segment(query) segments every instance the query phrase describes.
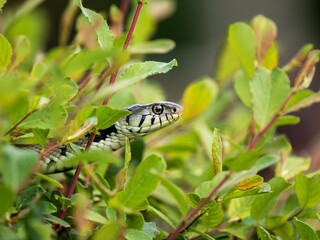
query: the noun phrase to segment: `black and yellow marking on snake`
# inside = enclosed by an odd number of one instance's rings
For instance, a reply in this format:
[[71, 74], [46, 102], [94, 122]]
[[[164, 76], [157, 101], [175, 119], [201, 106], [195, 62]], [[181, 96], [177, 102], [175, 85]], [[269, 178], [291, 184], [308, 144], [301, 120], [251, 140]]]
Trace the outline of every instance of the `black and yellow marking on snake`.
[[144, 122], [146, 118], [146, 115], [142, 115], [141, 118], [140, 122], [138, 126], [138, 127], [142, 127], [141, 126]]
[[[131, 141], [133, 141], [174, 123], [183, 115], [184, 110], [180, 105], [170, 102], [155, 102], [157, 103], [145, 104], [136, 104], [123, 109], [130, 111], [131, 114], [121, 119], [110, 127], [106, 129], [99, 129], [98, 133], [95, 137], [90, 149], [97, 150], [105, 150], [114, 151], [124, 146], [126, 137]], [[64, 161], [76, 153], [65, 145], [63, 145], [54, 149], [44, 157], [41, 166], [41, 173], [52, 173], [61, 172], [75, 168], [77, 166], [65, 166]], [[88, 132], [84, 137], [72, 143], [80, 149], [84, 150], [90, 135]], [[41, 145], [19, 145], [19, 147], [33, 150], [39, 152], [41, 151]], [[171, 118], [168, 117], [169, 114]]]
[[154, 125], [154, 120], [155, 122], [156, 115], [153, 115], [151, 119], [151, 125]]

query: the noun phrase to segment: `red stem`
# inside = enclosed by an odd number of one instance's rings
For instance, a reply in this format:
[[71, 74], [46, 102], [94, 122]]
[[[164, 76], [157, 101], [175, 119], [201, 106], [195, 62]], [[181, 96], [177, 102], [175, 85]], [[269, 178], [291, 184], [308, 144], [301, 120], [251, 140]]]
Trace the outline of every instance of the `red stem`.
[[[146, 0], [141, 0], [138, 4], [136, 12], [134, 17], [125, 43], [123, 49], [127, 48], [131, 39], [133, 31], [135, 27], [140, 11], [145, 1]], [[82, 164], [79, 164], [76, 171], [69, 189], [67, 198], [71, 198], [72, 195], [74, 191], [76, 183], [79, 177], [80, 172], [82, 168]], [[96, 134], [94, 133], [96, 132], [92, 132], [89, 138], [88, 142], [86, 146], [86, 150], [89, 150]], [[109, 86], [112, 86], [114, 83], [119, 69], [119, 67], [111, 77], [110, 79]], [[65, 208], [62, 212], [60, 216], [61, 219], [64, 219], [66, 212], [67, 208]], [[109, 96], [103, 101], [103, 105], [107, 105], [107, 104], [109, 100]]]
[[182, 221], [176, 229], [167, 239], [168, 240], [172, 240], [181, 232], [182, 232], [187, 222], [189, 222], [212, 198], [221, 187], [228, 179], [232, 173], [232, 171], [230, 171], [224, 178], [214, 189], [199, 205], [196, 209], [190, 210], [185, 219], [185, 220]]
[[256, 225], [255, 227], [254, 225], [250, 232], [247, 238], [247, 240], [250, 240], [252, 236], [256, 229]]
[[[70, 199], [73, 193], [78, 179], [82, 168], [82, 164], [79, 164], [74, 175], [68, 192], [67, 197], [68, 198]], [[86, 146], [86, 151], [90, 149], [92, 143], [96, 134], [94, 133], [96, 132], [92, 132], [89, 138], [88, 142]], [[61, 213], [60, 215], [60, 219], [64, 219], [67, 210], [67, 206]]]
[[3, 135], [5, 136], [7, 135], [15, 129], [26, 119], [32, 114], [37, 111], [39, 110], [36, 110], [38, 109], [34, 110], [30, 112], [29, 112], [19, 121], [10, 129]]
[[[146, 0], [141, 0], [138, 4], [134, 17], [132, 21], [132, 23], [127, 36], [124, 46], [123, 45], [123, 50], [127, 49], [128, 46], [132, 37], [133, 32], [142, 7], [145, 1]], [[117, 76], [119, 70], [119, 66], [111, 76], [109, 83], [109, 86], [113, 86]], [[110, 96], [108, 96], [104, 99], [103, 104], [103, 105], [107, 105], [109, 100]]]
[[282, 110], [283, 110], [295, 92], [296, 91], [291, 91], [291, 92], [284, 102], [280, 108], [279, 113], [272, 118], [272, 119], [265, 128], [261, 130], [257, 136], [250, 144], [248, 148], [248, 150], [252, 150], [256, 145], [262, 137], [270, 128], [281, 115]]

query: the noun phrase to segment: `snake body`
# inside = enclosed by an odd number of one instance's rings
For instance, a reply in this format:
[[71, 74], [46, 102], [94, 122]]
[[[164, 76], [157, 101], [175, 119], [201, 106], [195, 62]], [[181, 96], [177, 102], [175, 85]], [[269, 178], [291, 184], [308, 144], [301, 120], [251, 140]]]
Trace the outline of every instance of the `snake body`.
[[[125, 144], [125, 137], [132, 141], [159, 130], [174, 123], [182, 116], [184, 109], [179, 105], [172, 102], [163, 101], [149, 104], [137, 104], [126, 107], [123, 109], [130, 111], [131, 114], [121, 119], [108, 128], [98, 130], [99, 134], [96, 135], [90, 149], [95, 150], [105, 150], [114, 151], [124, 146]], [[46, 155], [44, 156], [40, 167], [40, 171], [47, 174], [65, 171], [77, 167], [73, 166], [66, 168], [64, 161], [72, 156], [74, 156], [75, 152], [64, 144], [52, 150]], [[90, 134], [86, 134], [83, 138], [73, 142], [79, 149], [84, 150], [88, 141]], [[42, 150], [40, 145], [33, 144], [31, 145], [18, 146], [26, 149], [30, 149], [39, 152]]]

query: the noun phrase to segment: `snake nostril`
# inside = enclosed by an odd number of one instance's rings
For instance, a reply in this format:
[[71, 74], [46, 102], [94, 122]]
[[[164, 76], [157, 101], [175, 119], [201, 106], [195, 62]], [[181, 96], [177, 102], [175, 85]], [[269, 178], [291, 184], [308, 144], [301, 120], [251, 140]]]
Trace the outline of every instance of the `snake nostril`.
[[175, 114], [177, 110], [174, 106], [172, 109], [173, 114], [174, 112]]

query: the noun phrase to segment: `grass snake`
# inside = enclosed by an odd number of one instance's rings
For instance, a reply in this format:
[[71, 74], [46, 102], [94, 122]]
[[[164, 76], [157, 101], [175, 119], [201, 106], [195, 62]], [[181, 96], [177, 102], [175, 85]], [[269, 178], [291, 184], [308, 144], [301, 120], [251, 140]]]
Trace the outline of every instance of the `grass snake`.
[[[124, 146], [126, 137], [131, 141], [133, 141], [170, 125], [174, 123], [183, 115], [184, 111], [183, 107], [173, 102], [162, 101], [148, 104], [137, 104], [122, 108], [131, 112], [131, 114], [119, 120], [110, 127], [106, 129], [99, 129], [97, 134], [94, 139], [90, 149], [95, 150], [105, 150], [114, 151]], [[66, 145], [62, 145], [56, 148], [55, 148], [43, 157], [40, 167], [40, 172], [48, 174], [66, 171], [74, 168], [77, 166], [70, 166], [66, 167], [64, 163], [65, 160], [75, 155], [74, 151]], [[90, 134], [89, 133], [75, 142], [73, 142], [79, 149], [84, 150], [86, 146]], [[30, 149], [39, 152], [42, 150], [41, 146], [36, 144], [31, 144], [27, 145], [19, 145], [19, 148]]]

